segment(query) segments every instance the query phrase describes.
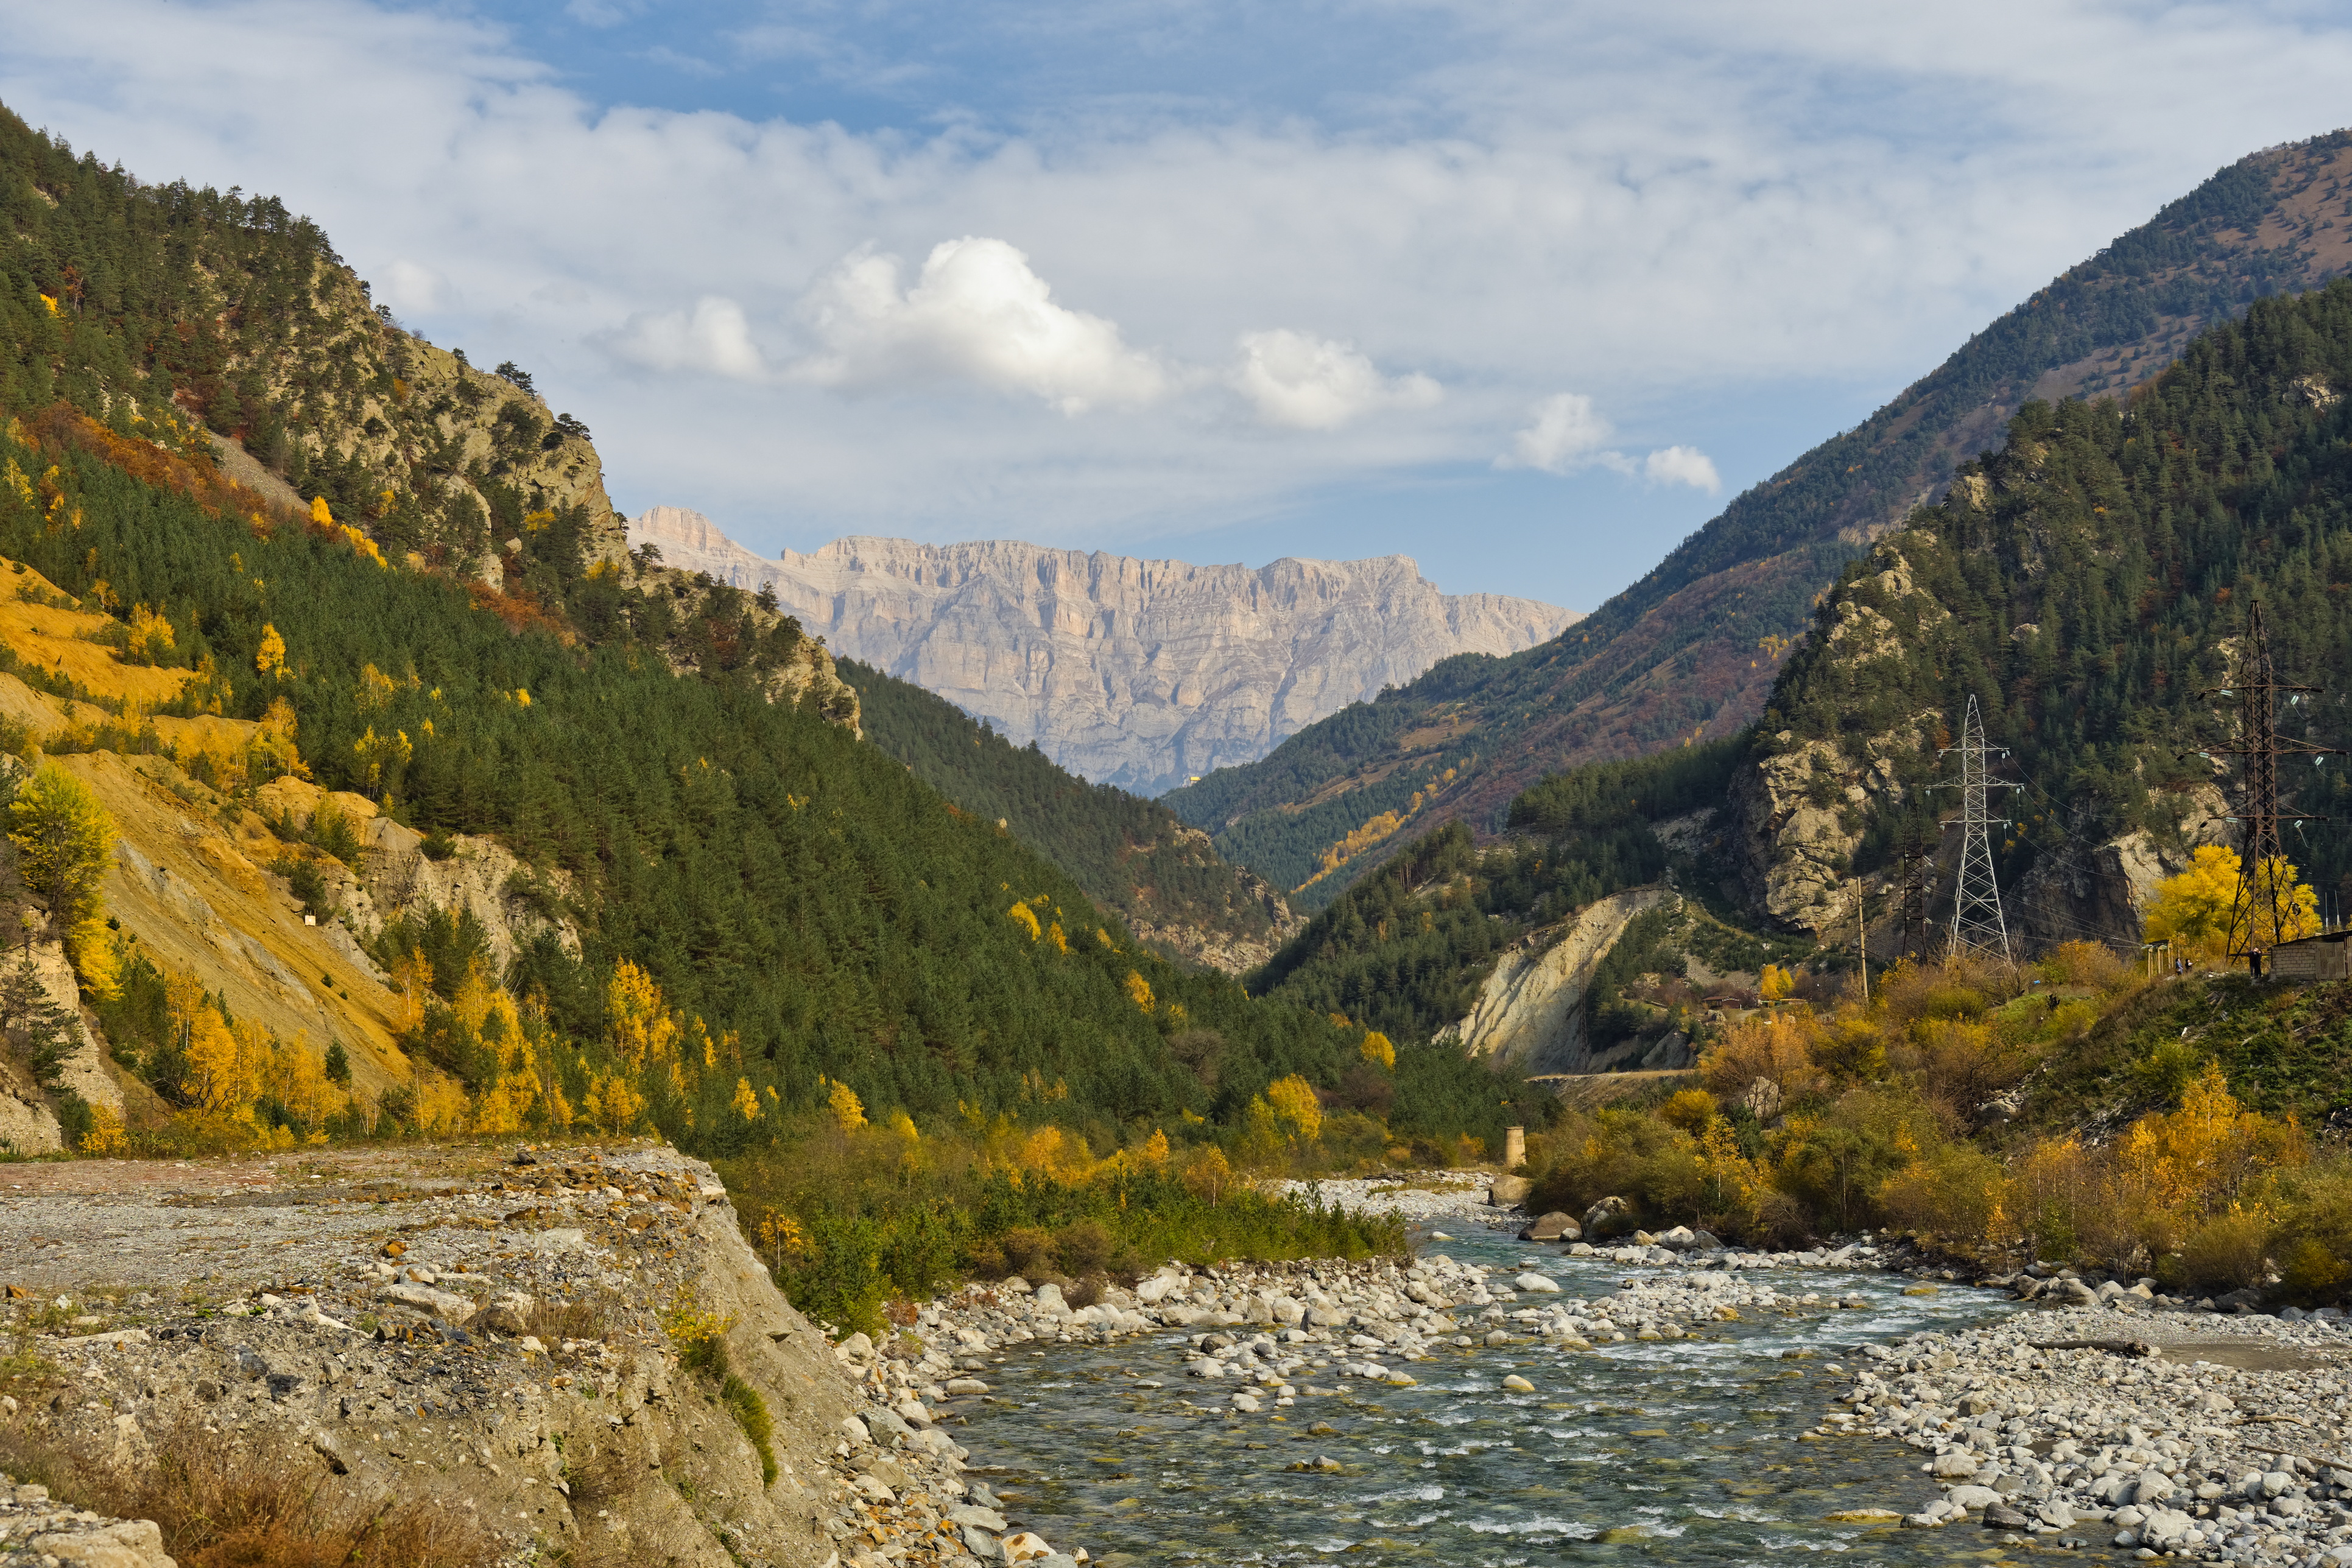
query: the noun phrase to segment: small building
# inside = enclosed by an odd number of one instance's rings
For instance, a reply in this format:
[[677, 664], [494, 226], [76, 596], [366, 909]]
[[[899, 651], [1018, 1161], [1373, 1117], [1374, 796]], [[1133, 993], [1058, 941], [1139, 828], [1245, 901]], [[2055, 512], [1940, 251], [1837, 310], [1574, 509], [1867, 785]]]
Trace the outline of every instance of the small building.
[[2273, 946], [2266, 956], [2265, 969], [2273, 977], [2294, 982], [2310, 982], [2352, 978], [2352, 930], [2333, 931]]

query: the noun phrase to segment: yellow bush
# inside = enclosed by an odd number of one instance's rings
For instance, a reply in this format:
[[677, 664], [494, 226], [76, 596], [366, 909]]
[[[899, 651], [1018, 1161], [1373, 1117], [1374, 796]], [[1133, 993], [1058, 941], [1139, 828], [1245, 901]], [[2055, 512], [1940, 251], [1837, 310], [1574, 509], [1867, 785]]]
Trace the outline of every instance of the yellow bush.
[[840, 1130], [845, 1133], [855, 1132], [866, 1125], [866, 1117], [859, 1096], [845, 1082], [825, 1079], [827, 1089], [827, 1108]]
[[1819, 1027], [1809, 1013], [1783, 1009], [1766, 1016], [1744, 1019], [1727, 1031], [1722, 1040], [1703, 1056], [1698, 1066], [1706, 1086], [1726, 1100], [1738, 1100], [1759, 1078], [1772, 1081], [1787, 1101], [1815, 1092], [1827, 1080], [1811, 1057], [1809, 1041]]
[[1717, 1117], [1718, 1103], [1715, 1096], [1701, 1089], [1685, 1089], [1672, 1095], [1658, 1113], [1668, 1123], [1695, 1136], [1702, 1134]]
[[1391, 1071], [1395, 1068], [1395, 1051], [1392, 1043], [1385, 1034], [1374, 1030], [1368, 1031], [1360, 1048], [1360, 1054], [1364, 1061]]
[[1321, 1109], [1314, 1090], [1304, 1077], [1293, 1073], [1268, 1087], [1266, 1099], [1276, 1118], [1292, 1128], [1301, 1143], [1312, 1143], [1320, 1131], [1322, 1117]]

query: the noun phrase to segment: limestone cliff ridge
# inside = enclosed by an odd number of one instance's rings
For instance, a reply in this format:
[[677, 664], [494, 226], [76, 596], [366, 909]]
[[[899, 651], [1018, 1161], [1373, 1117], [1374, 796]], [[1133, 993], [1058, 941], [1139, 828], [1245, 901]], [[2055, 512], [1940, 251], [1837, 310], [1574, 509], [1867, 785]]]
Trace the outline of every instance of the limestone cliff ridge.
[[1465, 652], [1502, 655], [1545, 642], [1579, 618], [1576, 612], [1496, 594], [1444, 595], [1403, 556], [1340, 563], [1283, 559], [1256, 570], [1059, 549], [1005, 540], [937, 545], [856, 537], [766, 559], [729, 538], [706, 517], [681, 508], [655, 506], [629, 521], [630, 544], [656, 546], [663, 562], [751, 590], [772, 583], [781, 608], [842, 653], [939, 694], [1088, 779], [1154, 795], [1220, 767], [1253, 760], [1300, 728]]

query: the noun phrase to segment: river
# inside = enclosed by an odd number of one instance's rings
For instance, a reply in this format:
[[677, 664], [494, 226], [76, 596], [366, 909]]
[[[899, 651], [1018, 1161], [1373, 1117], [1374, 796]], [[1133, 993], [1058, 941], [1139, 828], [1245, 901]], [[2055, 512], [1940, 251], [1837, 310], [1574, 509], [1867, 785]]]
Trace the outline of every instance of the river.
[[[1335, 1563], [1474, 1568], [1621, 1558], [1664, 1563], [1759, 1563], [1793, 1552], [1848, 1553], [1853, 1563], [1999, 1562], [1998, 1536], [1978, 1528], [1922, 1531], [1828, 1517], [1864, 1508], [1913, 1512], [1937, 1496], [1912, 1448], [1865, 1436], [1806, 1438], [1831, 1406], [1856, 1344], [1982, 1322], [2015, 1309], [1996, 1293], [1948, 1285], [1933, 1295], [1905, 1295], [1905, 1275], [1779, 1268], [1760, 1276], [1783, 1292], [1867, 1301], [1866, 1308], [1805, 1307], [1706, 1327], [1704, 1337], [1569, 1351], [1537, 1341], [1455, 1351], [1399, 1366], [1420, 1381], [1408, 1388], [1304, 1372], [1303, 1382], [1332, 1390], [1260, 1415], [1234, 1415], [1218, 1386], [1184, 1376], [1188, 1336], [1174, 1331], [1112, 1344], [1018, 1344], [988, 1375], [992, 1396], [970, 1404], [957, 1439], [971, 1450], [972, 1472], [1008, 1501], [1007, 1512], [1060, 1545], [1083, 1544], [1108, 1568], [1161, 1563]], [[1605, 1298], [1643, 1267], [1581, 1259], [1454, 1223], [1448, 1239], [1423, 1244], [1465, 1263], [1538, 1267], [1570, 1293]], [[1512, 1373], [1534, 1385], [1531, 1395], [1501, 1388]]]

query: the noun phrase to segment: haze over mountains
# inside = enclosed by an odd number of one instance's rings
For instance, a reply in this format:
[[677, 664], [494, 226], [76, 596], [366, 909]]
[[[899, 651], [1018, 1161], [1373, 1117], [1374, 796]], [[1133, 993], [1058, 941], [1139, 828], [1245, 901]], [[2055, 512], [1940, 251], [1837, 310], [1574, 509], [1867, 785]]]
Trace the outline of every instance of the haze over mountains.
[[1298, 729], [1416, 677], [1456, 654], [1507, 655], [1548, 641], [1580, 618], [1578, 612], [1507, 595], [1442, 593], [1402, 555], [1345, 562], [1281, 559], [1255, 570], [1061, 549], [1003, 540], [942, 545], [858, 537], [767, 559], [725, 536], [709, 518], [681, 507], [652, 507], [628, 523], [631, 545], [655, 544], [665, 563], [749, 590], [772, 582], [782, 608], [839, 652], [940, 695], [1085, 778], [1152, 796], [1213, 769], [1255, 761]]

